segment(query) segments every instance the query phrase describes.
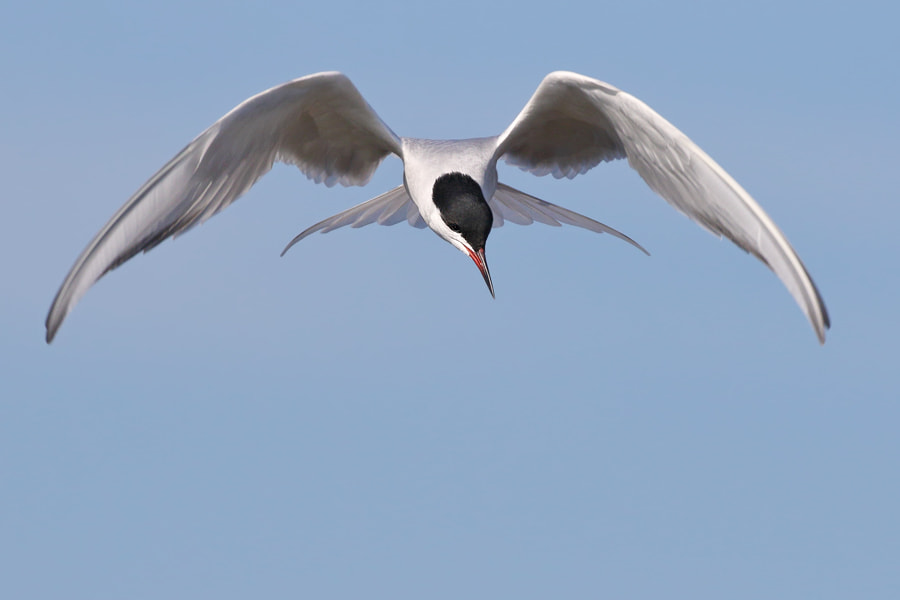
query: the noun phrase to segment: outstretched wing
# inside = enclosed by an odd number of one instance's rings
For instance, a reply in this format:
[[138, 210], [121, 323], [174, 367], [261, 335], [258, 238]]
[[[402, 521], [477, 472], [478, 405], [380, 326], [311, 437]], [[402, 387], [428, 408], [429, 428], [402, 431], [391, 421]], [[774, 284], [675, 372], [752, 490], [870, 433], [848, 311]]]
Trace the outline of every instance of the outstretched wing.
[[401, 185], [381, 195], [321, 221], [311, 226], [293, 238], [286, 246], [282, 252], [281, 257], [294, 245], [306, 237], [316, 232], [326, 233], [348, 225], [357, 228], [374, 223], [389, 226], [405, 221], [417, 228], [425, 228], [426, 224], [414, 202], [410, 198], [404, 186]]
[[402, 156], [401, 141], [369, 106], [347, 77], [333, 72], [307, 76], [270, 89], [246, 100], [198, 136], [137, 191], [100, 231], [78, 258], [59, 290], [47, 318], [47, 342], [51, 341], [66, 315], [89, 287], [104, 274], [137, 254], [204, 221], [236, 200], [278, 161], [294, 164], [310, 178], [328, 185], [362, 185], [367, 183], [382, 160], [390, 153]]
[[499, 138], [495, 156], [534, 174], [570, 178], [586, 172], [601, 162], [625, 158], [652, 189], [679, 210], [716, 235], [724, 236], [768, 265], [782, 281], [806, 315], [822, 344], [830, 322], [823, 300], [803, 264], [785, 237], [770, 218], [741, 186], [691, 140], [640, 100], [608, 84], [573, 73], [555, 72], [545, 78], [521, 113]]

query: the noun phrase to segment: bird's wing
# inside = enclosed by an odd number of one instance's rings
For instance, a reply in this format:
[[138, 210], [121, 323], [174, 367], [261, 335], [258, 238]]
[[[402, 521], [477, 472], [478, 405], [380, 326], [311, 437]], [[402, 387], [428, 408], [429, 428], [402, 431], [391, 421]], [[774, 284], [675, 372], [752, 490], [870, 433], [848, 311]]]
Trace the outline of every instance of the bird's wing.
[[555, 72], [545, 78], [520, 114], [498, 139], [495, 157], [536, 174], [570, 178], [586, 172], [601, 162], [625, 158], [655, 192], [692, 219], [716, 235], [724, 236], [768, 265], [783, 282], [809, 319], [820, 341], [824, 343], [825, 331], [830, 325], [824, 302], [800, 259], [772, 220], [740, 185], [684, 134], [638, 99], [606, 83], [573, 73]]
[[311, 226], [293, 238], [282, 251], [282, 256], [294, 245], [306, 237], [316, 232], [326, 233], [348, 225], [357, 228], [374, 223], [389, 226], [405, 221], [417, 228], [425, 228], [426, 224], [414, 203], [409, 196], [404, 186], [401, 185], [381, 195], [321, 221]]
[[493, 227], [500, 227], [506, 221], [521, 225], [528, 225], [536, 221], [547, 225], [558, 226], [565, 224], [579, 227], [598, 233], [607, 233], [627, 242], [645, 253], [650, 255], [641, 245], [628, 236], [611, 227], [580, 214], [545, 201], [499, 182], [496, 191], [488, 203], [493, 213]]
[[78, 258], [59, 290], [47, 318], [47, 342], [51, 341], [65, 316], [90, 286], [104, 274], [137, 254], [204, 221], [236, 200], [278, 161], [294, 164], [310, 178], [328, 185], [362, 185], [367, 183], [382, 160], [390, 153], [402, 155], [402, 142], [369, 106], [347, 77], [339, 73], [321, 73], [292, 81], [263, 92], [243, 102], [198, 136], [137, 191], [100, 231]]

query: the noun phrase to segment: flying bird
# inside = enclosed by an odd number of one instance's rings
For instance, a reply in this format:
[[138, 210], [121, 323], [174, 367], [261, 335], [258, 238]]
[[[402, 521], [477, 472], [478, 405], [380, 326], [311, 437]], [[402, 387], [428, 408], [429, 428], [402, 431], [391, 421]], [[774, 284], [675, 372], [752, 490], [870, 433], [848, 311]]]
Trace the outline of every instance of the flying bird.
[[432, 140], [398, 137], [377, 115], [346, 76], [337, 72], [326, 72], [295, 79], [247, 99], [208, 128], [151, 177], [111, 218], [83, 251], [61, 285], [46, 319], [46, 341], [51, 342], [69, 311], [99, 278], [140, 252], [144, 252], [202, 222], [234, 202], [278, 161], [295, 165], [310, 179], [326, 185], [365, 185], [385, 157], [393, 153], [403, 161], [403, 185], [313, 225], [295, 237], [284, 250], [314, 232], [327, 232], [347, 225], [358, 227], [373, 223], [391, 225], [404, 221], [417, 228], [428, 227], [474, 261], [493, 296], [494, 291], [484, 247], [492, 229], [508, 221], [521, 224], [571, 225], [615, 236], [645, 252], [634, 240], [611, 227], [498, 182], [497, 164], [500, 159], [536, 175], [573, 178], [608, 160], [626, 159], [654, 192], [715, 235], [724, 236], [765, 263], [783, 282], [810, 322], [821, 344], [830, 323], [824, 302], [802, 262], [773, 221], [733, 178], [685, 135], [637, 98], [604, 82], [570, 72], [555, 72], [546, 76], [518, 116], [499, 136], [462, 140]]

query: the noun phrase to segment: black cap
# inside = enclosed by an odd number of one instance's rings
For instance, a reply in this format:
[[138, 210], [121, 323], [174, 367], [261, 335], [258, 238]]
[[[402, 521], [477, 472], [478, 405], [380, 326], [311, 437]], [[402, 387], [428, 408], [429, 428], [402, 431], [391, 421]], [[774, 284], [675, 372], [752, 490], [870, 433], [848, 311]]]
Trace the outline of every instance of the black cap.
[[486, 240], [492, 228], [493, 215], [480, 187], [472, 177], [458, 172], [451, 172], [438, 177], [433, 187], [433, 201], [439, 210], [444, 221], [452, 230], [459, 232], [462, 236], [476, 251], [485, 247]]

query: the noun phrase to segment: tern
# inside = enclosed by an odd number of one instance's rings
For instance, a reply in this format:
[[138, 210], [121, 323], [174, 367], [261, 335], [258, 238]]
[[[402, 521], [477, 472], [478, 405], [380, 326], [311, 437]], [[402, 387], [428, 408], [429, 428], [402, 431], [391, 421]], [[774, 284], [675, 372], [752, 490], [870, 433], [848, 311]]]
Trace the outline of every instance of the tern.
[[493, 297], [494, 290], [484, 248], [491, 229], [508, 221], [520, 224], [572, 225], [617, 237], [646, 252], [637, 242], [611, 227], [498, 182], [497, 165], [499, 159], [536, 175], [573, 178], [608, 160], [626, 159], [653, 191], [710, 232], [725, 237], [766, 264], [783, 282], [810, 322], [821, 344], [830, 325], [825, 305], [806, 268], [781, 231], [749, 194], [726, 172], [684, 134], [637, 98], [607, 83], [571, 72], [554, 72], [546, 76], [516, 119], [499, 136], [460, 140], [432, 140], [398, 137], [378, 116], [347, 77], [339, 72], [322, 72], [287, 82], [247, 99], [209, 127], [151, 177], [111, 218], [81, 253], [59, 289], [46, 320], [46, 341], [50, 344], [69, 311], [101, 276], [138, 254], [201, 223], [234, 202], [278, 161], [295, 165], [309, 178], [327, 186], [365, 185], [385, 157], [393, 153], [403, 161], [403, 185], [313, 225], [292, 239], [284, 251], [314, 232], [327, 232], [347, 225], [358, 227], [373, 223], [391, 225], [404, 221], [417, 228], [428, 227], [475, 262]]

